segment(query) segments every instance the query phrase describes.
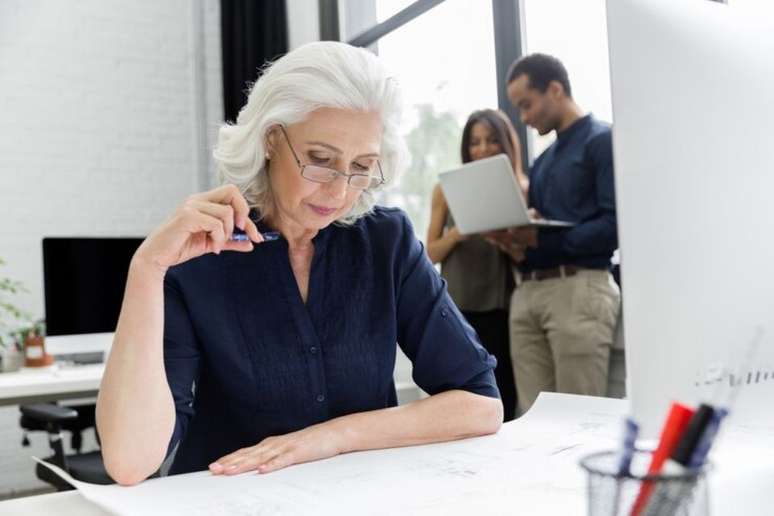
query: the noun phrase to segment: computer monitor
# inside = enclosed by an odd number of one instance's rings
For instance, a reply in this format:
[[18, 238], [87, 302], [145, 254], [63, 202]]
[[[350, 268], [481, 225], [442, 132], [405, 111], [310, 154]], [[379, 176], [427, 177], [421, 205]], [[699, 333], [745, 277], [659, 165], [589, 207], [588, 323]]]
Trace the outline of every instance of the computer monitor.
[[[771, 400], [774, 395], [774, 190], [774, 65], [774, 18], [707, 0], [610, 0], [607, 7], [614, 122], [613, 135], [623, 291], [623, 308], [629, 394], [634, 415], [642, 422], [644, 436], [656, 436], [672, 399], [692, 403], [713, 398], [720, 387], [734, 383], [739, 389], [732, 422], [770, 428], [774, 422]], [[759, 340], [757, 358], [742, 371], [733, 372], [753, 340]]]
[[46, 347], [48, 352], [60, 358], [92, 362], [100, 359], [104, 350], [109, 349], [120, 311], [130, 261], [143, 238], [43, 238], [43, 261], [46, 328]]

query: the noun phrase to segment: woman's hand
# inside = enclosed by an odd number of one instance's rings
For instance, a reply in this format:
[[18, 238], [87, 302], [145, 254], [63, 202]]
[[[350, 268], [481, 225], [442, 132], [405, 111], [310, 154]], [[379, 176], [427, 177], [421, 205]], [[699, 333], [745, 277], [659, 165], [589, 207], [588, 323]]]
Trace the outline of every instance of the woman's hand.
[[[247, 252], [253, 250], [253, 242], [258, 243], [264, 240], [248, 216], [250, 208], [238, 188], [233, 185], [225, 185], [215, 189], [191, 196], [179, 207], [171, 218], [153, 231], [137, 250], [134, 260], [151, 264], [163, 273], [170, 267], [210, 252], [218, 254], [224, 250]], [[246, 241], [230, 241], [235, 226], [244, 230], [250, 240]]]
[[339, 429], [335, 419], [294, 432], [280, 436], [268, 437], [255, 446], [244, 448], [220, 458], [208, 466], [212, 474], [222, 474], [231, 475], [256, 470], [260, 473], [268, 473], [291, 465], [318, 460], [335, 456], [345, 451], [343, 431]]

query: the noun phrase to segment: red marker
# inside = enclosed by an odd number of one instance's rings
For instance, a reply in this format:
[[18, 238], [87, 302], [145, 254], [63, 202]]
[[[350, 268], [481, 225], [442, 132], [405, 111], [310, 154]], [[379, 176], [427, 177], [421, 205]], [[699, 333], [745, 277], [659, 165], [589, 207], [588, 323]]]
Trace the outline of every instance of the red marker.
[[[689, 422], [695, 411], [687, 406], [673, 402], [666, 421], [662, 430], [658, 446], [653, 455], [647, 474], [654, 475], [660, 473], [664, 464], [674, 451]], [[644, 481], [641, 487], [631, 512], [631, 516], [639, 516], [646, 504], [655, 486], [652, 481]]]

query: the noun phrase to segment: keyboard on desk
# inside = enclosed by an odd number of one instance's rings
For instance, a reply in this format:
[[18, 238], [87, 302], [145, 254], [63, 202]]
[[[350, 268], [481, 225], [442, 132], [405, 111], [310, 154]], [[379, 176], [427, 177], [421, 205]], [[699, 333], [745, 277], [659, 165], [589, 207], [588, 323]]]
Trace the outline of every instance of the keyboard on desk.
[[96, 364], [103, 363], [104, 359], [104, 352], [100, 351], [94, 352], [83, 352], [64, 354], [56, 354], [55, 358], [57, 362], [70, 362], [76, 364], [80, 364], [84, 365], [89, 364]]

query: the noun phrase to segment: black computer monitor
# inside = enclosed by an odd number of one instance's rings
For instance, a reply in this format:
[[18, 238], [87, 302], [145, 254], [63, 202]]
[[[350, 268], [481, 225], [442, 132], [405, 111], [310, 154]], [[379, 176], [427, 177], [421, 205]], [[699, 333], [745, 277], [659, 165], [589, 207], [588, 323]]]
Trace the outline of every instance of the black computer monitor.
[[143, 239], [139, 238], [57, 238], [43, 238], [43, 263], [47, 350], [54, 354], [61, 354], [98, 352], [109, 346], [118, 319], [131, 258]]

